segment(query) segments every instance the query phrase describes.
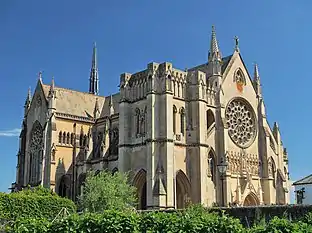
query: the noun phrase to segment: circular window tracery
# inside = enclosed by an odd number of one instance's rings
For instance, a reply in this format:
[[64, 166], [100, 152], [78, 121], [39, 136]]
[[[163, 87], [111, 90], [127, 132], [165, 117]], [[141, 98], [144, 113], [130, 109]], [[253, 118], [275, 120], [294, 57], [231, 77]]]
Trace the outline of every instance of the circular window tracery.
[[241, 147], [245, 148], [251, 145], [255, 139], [256, 133], [256, 120], [254, 112], [251, 106], [243, 99], [238, 98], [231, 101], [228, 105], [226, 109], [226, 120], [228, 128], [228, 133], [233, 142], [237, 145]]

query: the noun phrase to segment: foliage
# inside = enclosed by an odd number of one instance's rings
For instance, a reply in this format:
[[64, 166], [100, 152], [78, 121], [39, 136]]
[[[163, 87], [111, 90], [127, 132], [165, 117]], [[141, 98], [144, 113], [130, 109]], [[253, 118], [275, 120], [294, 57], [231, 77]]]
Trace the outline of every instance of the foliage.
[[256, 226], [252, 229], [249, 231], [252, 233], [265, 233], [269, 232], [288, 233], [303, 233], [303, 232], [307, 233], [312, 232], [312, 226], [302, 222], [292, 222], [286, 219], [282, 219], [277, 217], [274, 217], [268, 224]]
[[129, 185], [128, 179], [128, 175], [124, 173], [117, 172], [113, 174], [107, 171], [102, 171], [96, 175], [93, 171], [89, 171], [87, 175], [86, 181], [81, 196], [78, 198], [79, 202], [79, 206], [84, 212], [97, 213], [102, 212], [109, 209], [120, 210], [130, 209], [134, 207], [136, 203], [136, 192], [135, 187]]
[[62, 208], [66, 208], [69, 213], [73, 213], [76, 212], [76, 206], [70, 199], [62, 198], [52, 193], [51, 194], [51, 190], [40, 187], [30, 190], [30, 189], [19, 192], [12, 193], [8, 194], [4, 193], [0, 193], [0, 219], [8, 221], [13, 220], [13, 221], [19, 218], [42, 218], [50, 220], [55, 218]]
[[[220, 217], [216, 214], [192, 209], [189, 209], [182, 212], [156, 212], [158, 211], [138, 213], [126, 211], [121, 211], [107, 210], [100, 213], [86, 213], [82, 215], [72, 215], [67, 218], [53, 222], [52, 224], [40, 221], [38, 221], [38, 225], [41, 225], [42, 232], [60, 233], [67, 232], [76, 232], [113, 233], [121, 232], [125, 233], [136, 232], [144, 232], [148, 233], [157, 232], [169, 232], [173, 233], [184, 232], [194, 232], [204, 233], [208, 232], [215, 233], [230, 233], [234, 232], [241, 233], [245, 230], [238, 220], [236, 220], [225, 215]], [[25, 229], [36, 229], [38, 233], [40, 228], [32, 221], [27, 220], [23, 222], [18, 222], [14, 227], [15, 233], [26, 232]]]

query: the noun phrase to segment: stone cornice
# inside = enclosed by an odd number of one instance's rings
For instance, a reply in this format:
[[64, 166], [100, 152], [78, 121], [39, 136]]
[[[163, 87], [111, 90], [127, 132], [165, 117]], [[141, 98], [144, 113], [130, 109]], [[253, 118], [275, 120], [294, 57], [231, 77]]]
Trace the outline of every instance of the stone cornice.
[[174, 143], [175, 146], [190, 147], [204, 147], [208, 148], [211, 147], [207, 144], [203, 143], [187, 143], [177, 142], [172, 139], [163, 138], [159, 138], [157, 139], [147, 139], [142, 142], [139, 143], [135, 143], [131, 144], [132, 143], [126, 144], [121, 144], [120, 143], [119, 148], [129, 147], [127, 148], [132, 148], [136, 147], [145, 146], [149, 143]]
[[95, 121], [95, 119], [90, 117], [86, 117], [80, 116], [64, 113], [56, 112], [55, 114], [57, 118], [70, 120], [77, 121], [85, 122], [90, 123], [94, 123]]

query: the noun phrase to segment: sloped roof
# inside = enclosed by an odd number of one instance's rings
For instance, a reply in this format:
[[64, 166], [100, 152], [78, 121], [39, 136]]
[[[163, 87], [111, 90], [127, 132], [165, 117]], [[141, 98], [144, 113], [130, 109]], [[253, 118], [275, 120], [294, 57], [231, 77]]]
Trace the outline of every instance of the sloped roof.
[[293, 183], [293, 185], [299, 185], [308, 184], [312, 184], [312, 174], [309, 175]]
[[[99, 108], [102, 109], [101, 116], [108, 114], [109, 108], [104, 106], [108, 106], [109, 101], [109, 97], [98, 96], [93, 94], [57, 87], [55, 87], [56, 95], [56, 112], [79, 116], [86, 117], [93, 117], [93, 113], [95, 105], [96, 99], [98, 99]], [[119, 95], [113, 95], [113, 106], [115, 113], [118, 113], [118, 107]], [[47, 97], [49, 92], [50, 86], [44, 84], [42, 85], [45, 96]]]
[[[225, 70], [228, 65], [228, 64], [232, 57], [232, 55], [227, 56], [222, 58], [222, 62], [221, 73], [224, 73]], [[199, 70], [203, 72], [206, 72], [208, 67], [208, 63], [204, 63], [204, 64], [199, 65], [195, 67], [189, 69], [189, 71], [192, 71]]]

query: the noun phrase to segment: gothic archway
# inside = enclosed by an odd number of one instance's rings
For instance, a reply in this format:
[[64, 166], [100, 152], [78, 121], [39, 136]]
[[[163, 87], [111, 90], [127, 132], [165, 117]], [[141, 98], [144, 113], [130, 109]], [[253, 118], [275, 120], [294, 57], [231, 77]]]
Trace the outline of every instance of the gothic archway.
[[249, 193], [245, 198], [244, 203], [243, 201], [243, 206], [258, 206], [259, 204], [259, 200], [257, 196], [253, 193]]
[[188, 178], [182, 170], [179, 170], [176, 175], [176, 205], [177, 209], [182, 209], [186, 207], [189, 202], [191, 202], [191, 185]]
[[70, 177], [67, 175], [63, 175], [60, 180], [59, 184], [58, 193], [59, 196], [64, 197], [70, 198], [71, 194], [70, 183]]
[[36, 186], [40, 184], [42, 179], [42, 170], [43, 150], [44, 145], [43, 138], [43, 129], [41, 125], [37, 120], [33, 125], [32, 130], [30, 135], [31, 135], [29, 151], [30, 159], [30, 167], [29, 172], [30, 170], [29, 177], [29, 182], [31, 186]]
[[147, 207], [147, 200], [146, 183], [146, 171], [143, 169], [142, 169], [138, 171], [133, 180], [133, 184], [137, 189], [138, 205], [138, 209], [145, 210]]

